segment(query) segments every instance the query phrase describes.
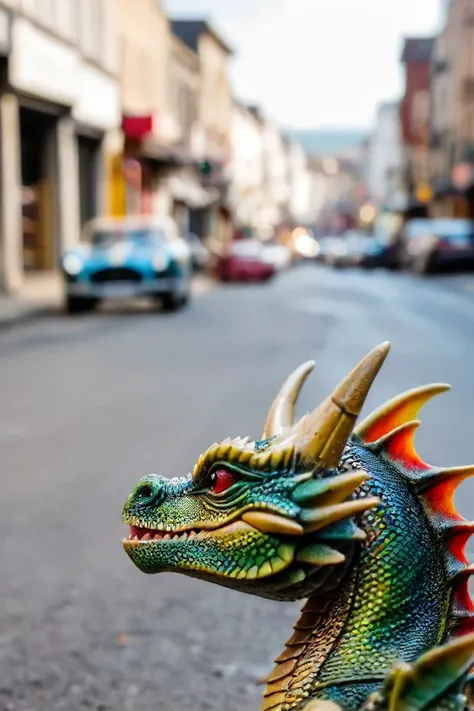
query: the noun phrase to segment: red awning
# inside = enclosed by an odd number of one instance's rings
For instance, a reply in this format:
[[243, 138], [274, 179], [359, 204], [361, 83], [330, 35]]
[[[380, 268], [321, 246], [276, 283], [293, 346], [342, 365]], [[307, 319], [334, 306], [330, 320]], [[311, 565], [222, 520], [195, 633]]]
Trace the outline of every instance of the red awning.
[[124, 116], [122, 120], [122, 128], [126, 136], [132, 139], [139, 140], [153, 132], [153, 115], [147, 115], [145, 116]]

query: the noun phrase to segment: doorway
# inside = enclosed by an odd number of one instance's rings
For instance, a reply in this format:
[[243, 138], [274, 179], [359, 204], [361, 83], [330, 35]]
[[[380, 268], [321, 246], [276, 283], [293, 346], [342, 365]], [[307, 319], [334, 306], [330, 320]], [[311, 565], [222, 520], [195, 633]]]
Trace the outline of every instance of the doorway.
[[54, 185], [57, 174], [54, 150], [54, 139], [55, 117], [32, 109], [20, 107], [21, 178], [23, 251], [23, 266], [26, 271], [48, 270], [53, 268], [55, 259], [54, 238]]
[[82, 136], [78, 136], [79, 189], [80, 213], [81, 229], [85, 223], [97, 216], [99, 163], [100, 145], [100, 141], [92, 138]]

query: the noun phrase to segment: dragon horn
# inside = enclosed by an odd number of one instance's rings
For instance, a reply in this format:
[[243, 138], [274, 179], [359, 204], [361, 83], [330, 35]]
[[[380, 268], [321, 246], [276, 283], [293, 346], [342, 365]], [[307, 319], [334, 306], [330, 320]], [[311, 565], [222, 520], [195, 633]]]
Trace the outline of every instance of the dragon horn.
[[341, 455], [364, 403], [371, 386], [382, 366], [390, 350], [390, 343], [386, 342], [372, 350], [319, 407], [311, 414], [305, 417], [296, 425], [293, 434], [298, 454], [301, 459], [311, 465], [318, 463], [324, 467], [329, 468], [337, 466]]
[[302, 387], [315, 365], [315, 361], [308, 361], [295, 370], [287, 379], [284, 383], [269, 412], [262, 437], [262, 439], [267, 439], [273, 436], [278, 435], [285, 429], [291, 427], [294, 423], [294, 412], [296, 402]]

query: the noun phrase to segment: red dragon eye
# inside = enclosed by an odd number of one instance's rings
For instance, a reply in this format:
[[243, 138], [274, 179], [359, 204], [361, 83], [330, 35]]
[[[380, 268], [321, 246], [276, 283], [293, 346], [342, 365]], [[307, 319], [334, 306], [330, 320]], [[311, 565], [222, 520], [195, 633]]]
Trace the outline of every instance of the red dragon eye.
[[237, 481], [237, 476], [233, 473], [229, 471], [224, 469], [220, 469], [212, 473], [210, 477], [211, 485], [210, 489], [214, 494], [219, 494], [225, 491]]

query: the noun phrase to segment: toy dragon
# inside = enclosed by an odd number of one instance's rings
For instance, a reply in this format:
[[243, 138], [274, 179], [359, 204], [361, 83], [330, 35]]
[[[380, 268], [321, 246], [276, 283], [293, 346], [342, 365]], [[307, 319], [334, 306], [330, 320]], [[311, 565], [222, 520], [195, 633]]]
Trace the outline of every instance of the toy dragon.
[[261, 711], [458, 711], [474, 707], [469, 700], [474, 649], [474, 609], [467, 586], [472, 572], [463, 553], [474, 526], [456, 514], [453, 502], [456, 485], [474, 473], [474, 467], [442, 469], [426, 465], [413, 448], [419, 410], [430, 398], [449, 389], [447, 385], [433, 385], [413, 390], [390, 401], [354, 429], [366, 396], [391, 347], [385, 343], [371, 352], [315, 411], [294, 423], [295, 402], [314, 362], [305, 363], [288, 378], [270, 410], [260, 441], [237, 438], [213, 445], [199, 459], [191, 476], [173, 481], [153, 474], [142, 478], [126, 502], [122, 519], [131, 529], [122, 545], [136, 566], [145, 573], [180, 572], [255, 595], [281, 601], [306, 600], [300, 619], [269, 677]]

